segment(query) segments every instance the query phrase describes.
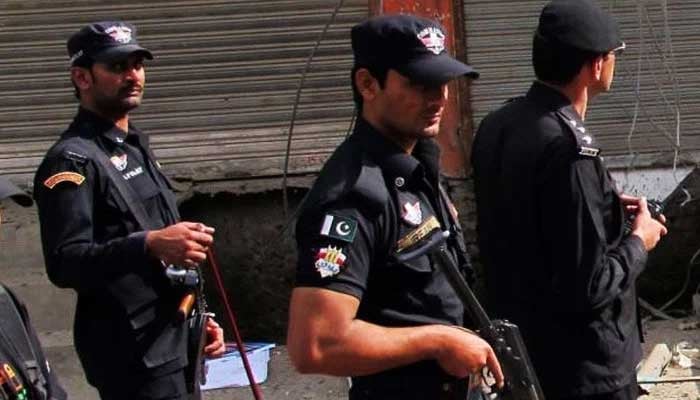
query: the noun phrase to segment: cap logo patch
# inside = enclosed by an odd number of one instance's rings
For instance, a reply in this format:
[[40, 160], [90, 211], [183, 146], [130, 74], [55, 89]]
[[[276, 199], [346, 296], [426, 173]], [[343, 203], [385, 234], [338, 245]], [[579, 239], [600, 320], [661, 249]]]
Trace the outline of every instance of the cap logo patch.
[[105, 32], [110, 36], [117, 42], [122, 44], [126, 44], [132, 41], [132, 30], [125, 26], [120, 25], [116, 25], [106, 29]]
[[55, 174], [45, 180], [43, 184], [49, 189], [53, 189], [57, 185], [62, 182], [70, 182], [78, 186], [84, 182], [85, 178], [83, 175], [73, 172], [62, 172]]
[[110, 160], [117, 170], [121, 172], [125, 170], [127, 166], [128, 162], [126, 153], [121, 155], [115, 155], [110, 158]]
[[420, 31], [417, 36], [420, 41], [425, 45], [427, 49], [436, 55], [438, 55], [445, 50], [445, 36], [442, 31], [438, 28], [434, 27], [429, 27]]
[[329, 246], [324, 248], [320, 249], [316, 257], [315, 267], [323, 279], [324, 278], [337, 275], [344, 264], [347, 258], [345, 254], [343, 254], [342, 250], [333, 246]]

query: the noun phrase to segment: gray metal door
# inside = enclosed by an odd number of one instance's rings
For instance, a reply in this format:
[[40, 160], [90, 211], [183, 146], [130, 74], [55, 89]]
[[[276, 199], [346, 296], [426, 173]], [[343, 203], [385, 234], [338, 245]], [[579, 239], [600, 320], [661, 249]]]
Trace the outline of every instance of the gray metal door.
[[[669, 164], [675, 160], [692, 159], [700, 148], [700, 70], [697, 66], [700, 56], [700, 1], [626, 0], [600, 0], [599, 4], [613, 13], [620, 24], [623, 37], [629, 48], [617, 59], [616, 74], [612, 92], [600, 95], [591, 102], [587, 115], [587, 126], [599, 137], [604, 154], [637, 166], [657, 162]], [[472, 109], [476, 127], [486, 113], [507, 99], [525, 94], [534, 77], [531, 62], [531, 42], [541, 9], [548, 2], [539, 0], [463, 0], [467, 51], [468, 59], [483, 75], [472, 86]]]
[[[282, 173], [289, 125], [298, 84], [309, 54], [324, 27], [330, 20], [338, 2], [319, 0], [272, 0], [250, 1], [233, 0], [169, 1], [52, 1], [4, 0], [0, 14], [0, 172], [21, 183], [28, 183], [46, 150], [70, 121], [78, 106], [70, 83], [65, 42], [70, 34], [91, 21], [110, 19], [124, 19], [137, 25], [141, 43], [153, 51], [156, 59], [147, 64], [147, 82], [144, 102], [131, 119], [150, 136], [156, 152], [169, 175], [182, 179], [213, 180], [278, 176]], [[352, 58], [349, 37], [350, 26], [368, 15], [367, 0], [346, 0], [316, 52], [300, 100], [290, 162], [290, 173], [314, 172], [346, 134], [353, 108], [349, 80]]]

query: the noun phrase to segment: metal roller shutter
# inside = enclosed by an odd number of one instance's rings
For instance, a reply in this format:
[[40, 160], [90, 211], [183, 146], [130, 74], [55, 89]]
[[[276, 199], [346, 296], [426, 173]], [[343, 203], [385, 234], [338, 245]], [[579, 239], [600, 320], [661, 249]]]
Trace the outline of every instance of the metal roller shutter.
[[[647, 156], [653, 153], [673, 154], [678, 148], [682, 155], [690, 156], [700, 148], [700, 114], [697, 109], [700, 102], [700, 71], [697, 67], [700, 56], [700, 1], [626, 0], [602, 1], [598, 3], [613, 13], [620, 24], [628, 49], [617, 61], [616, 74], [612, 92], [596, 97], [589, 106], [587, 126], [599, 137], [605, 156]], [[531, 42], [541, 9], [548, 2], [540, 0], [463, 0], [468, 61], [481, 71], [481, 78], [472, 85], [472, 105], [474, 121], [477, 125], [485, 114], [507, 99], [524, 94], [534, 77], [531, 65]], [[676, 132], [681, 136], [677, 147]]]
[[[310, 52], [322, 30], [331, 18], [337, 2], [324, 0], [204, 1], [47, 1], [5, 0], [0, 15], [0, 172], [23, 184], [29, 181], [44, 152], [71, 120], [77, 107], [69, 77], [65, 44], [69, 35], [92, 20], [121, 19], [137, 24], [141, 44], [152, 50], [156, 58], [147, 65], [147, 85], [144, 104], [132, 114], [132, 120], [151, 136], [153, 146], [168, 174], [180, 179], [213, 180], [277, 176], [282, 173], [289, 125], [298, 83]], [[349, 80], [352, 58], [349, 40], [350, 27], [368, 15], [368, 1], [346, 0], [317, 51], [306, 79], [298, 111], [290, 162], [290, 173], [314, 172], [343, 138], [348, 128], [353, 108]]]

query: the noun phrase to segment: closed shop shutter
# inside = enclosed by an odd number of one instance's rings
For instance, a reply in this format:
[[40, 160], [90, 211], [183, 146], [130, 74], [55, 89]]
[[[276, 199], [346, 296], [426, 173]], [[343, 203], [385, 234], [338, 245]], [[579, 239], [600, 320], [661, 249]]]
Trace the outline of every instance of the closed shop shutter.
[[[620, 24], [623, 38], [629, 47], [617, 61], [615, 79], [612, 92], [599, 95], [590, 103], [587, 113], [587, 126], [599, 139], [605, 156], [632, 156], [628, 160], [642, 159], [658, 161], [661, 154], [672, 160], [676, 150], [687, 156], [700, 149], [700, 114], [697, 109], [700, 102], [700, 69], [696, 67], [700, 56], [700, 1], [640, 1], [628, 0], [602, 1], [598, 3], [613, 14]], [[476, 126], [486, 114], [507, 99], [525, 94], [534, 77], [531, 61], [532, 36], [537, 25], [540, 11], [547, 2], [540, 0], [463, 0], [467, 51], [468, 60], [483, 74], [472, 86], [472, 110]]]
[[[157, 58], [147, 64], [147, 81], [144, 102], [132, 115], [132, 120], [150, 136], [155, 151], [168, 174], [177, 178], [199, 181], [278, 176], [282, 173], [290, 121], [298, 85], [308, 57], [320, 34], [333, 15], [338, 2], [321, 0], [197, 1], [53, 1], [5, 0], [0, 15], [0, 172], [22, 183], [30, 180], [45, 151], [72, 119], [77, 107], [69, 77], [65, 43], [70, 34], [91, 21], [121, 18], [137, 25], [141, 44], [150, 49]], [[289, 171], [293, 173], [315, 172], [347, 133], [353, 110], [352, 96], [349, 81], [352, 59], [349, 36], [350, 27], [368, 15], [367, 1], [346, 0], [316, 52], [301, 95], [294, 132]]]

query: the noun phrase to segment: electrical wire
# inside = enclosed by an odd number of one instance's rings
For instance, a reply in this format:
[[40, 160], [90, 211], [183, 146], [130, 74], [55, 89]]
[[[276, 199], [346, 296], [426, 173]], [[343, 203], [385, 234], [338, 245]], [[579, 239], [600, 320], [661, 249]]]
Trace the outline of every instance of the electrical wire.
[[319, 35], [308, 57], [302, 74], [298, 86], [293, 107], [288, 134], [282, 180], [284, 218], [287, 219], [289, 213], [288, 190], [287, 182], [288, 178], [289, 164], [293, 134], [298, 108], [300, 101], [301, 94], [305, 80], [316, 52], [321, 43], [326, 36], [329, 28], [335, 21], [338, 13], [344, 3], [344, 0], [339, 0], [329, 20], [325, 25], [322, 31]]

